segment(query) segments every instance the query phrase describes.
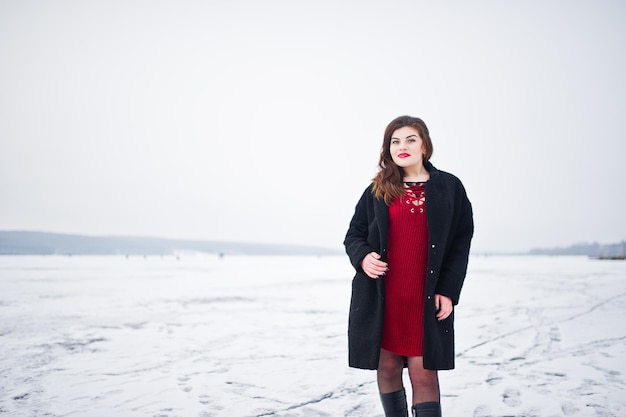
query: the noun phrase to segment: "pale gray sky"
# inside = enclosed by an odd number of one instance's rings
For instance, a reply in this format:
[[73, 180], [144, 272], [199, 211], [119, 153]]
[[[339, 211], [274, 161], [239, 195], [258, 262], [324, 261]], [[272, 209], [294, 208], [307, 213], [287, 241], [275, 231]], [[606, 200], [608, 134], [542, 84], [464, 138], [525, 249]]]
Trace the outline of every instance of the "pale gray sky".
[[513, 251], [587, 241], [613, 242], [626, 238], [626, 179], [624, 119], [626, 112], [626, 5], [623, 1], [305, 1], [132, 1], [35, 1], [5, 0], [0, 3], [0, 228], [106, 235], [116, 234], [184, 238], [340, 246], [358, 198], [374, 174], [385, 125], [396, 116], [406, 114], [422, 117], [430, 128], [435, 150], [432, 163], [462, 178], [474, 206], [476, 226], [475, 251]]

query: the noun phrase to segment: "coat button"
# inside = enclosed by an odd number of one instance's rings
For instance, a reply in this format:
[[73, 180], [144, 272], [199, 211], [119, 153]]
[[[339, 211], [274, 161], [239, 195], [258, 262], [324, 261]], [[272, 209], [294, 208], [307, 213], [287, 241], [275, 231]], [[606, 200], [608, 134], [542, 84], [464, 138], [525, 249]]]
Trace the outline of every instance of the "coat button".
[[430, 270], [430, 273], [433, 274], [434, 272], [434, 270]]
[[435, 248], [435, 244], [432, 244], [431, 247], [434, 248]]

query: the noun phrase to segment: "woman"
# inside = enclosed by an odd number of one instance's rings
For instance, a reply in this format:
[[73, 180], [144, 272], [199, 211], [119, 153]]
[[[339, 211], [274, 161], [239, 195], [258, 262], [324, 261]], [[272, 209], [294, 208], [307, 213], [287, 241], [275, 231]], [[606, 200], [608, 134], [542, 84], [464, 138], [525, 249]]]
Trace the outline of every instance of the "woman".
[[457, 304], [467, 269], [469, 250], [474, 228], [472, 208], [462, 184], [455, 176], [437, 169], [429, 162], [433, 148], [427, 127], [420, 118], [401, 116], [392, 121], [386, 128], [379, 160], [379, 171], [358, 202], [344, 242], [348, 256], [357, 273], [353, 279], [349, 323], [349, 363], [351, 367], [377, 370], [377, 381], [385, 416], [409, 416], [402, 379], [403, 368], [407, 366], [412, 389], [412, 414], [421, 417], [441, 416], [438, 370], [454, 369], [453, 306]]

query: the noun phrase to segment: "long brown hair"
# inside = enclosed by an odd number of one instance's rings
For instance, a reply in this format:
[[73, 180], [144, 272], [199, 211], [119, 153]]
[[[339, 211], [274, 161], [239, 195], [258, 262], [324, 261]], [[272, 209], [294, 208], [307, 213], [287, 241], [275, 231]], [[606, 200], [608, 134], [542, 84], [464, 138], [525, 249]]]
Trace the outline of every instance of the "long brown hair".
[[404, 185], [403, 183], [404, 173], [403, 169], [394, 163], [390, 151], [390, 147], [392, 135], [397, 129], [408, 126], [416, 129], [422, 141], [425, 151], [423, 158], [423, 163], [427, 163], [432, 155], [433, 151], [433, 145], [426, 124], [419, 118], [408, 116], [400, 116], [389, 123], [384, 132], [383, 144], [381, 148], [378, 166], [379, 170], [377, 174], [373, 179], [373, 192], [376, 198], [384, 200], [387, 205], [390, 205], [393, 199], [404, 194]]

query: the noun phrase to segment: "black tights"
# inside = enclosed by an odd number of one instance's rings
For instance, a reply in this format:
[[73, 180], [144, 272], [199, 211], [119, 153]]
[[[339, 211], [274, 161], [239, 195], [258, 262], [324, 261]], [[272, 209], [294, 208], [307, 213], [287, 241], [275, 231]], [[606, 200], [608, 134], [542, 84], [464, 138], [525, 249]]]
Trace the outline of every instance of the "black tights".
[[[437, 371], [424, 369], [422, 357], [407, 357], [406, 361], [408, 365], [409, 376], [412, 387], [412, 404], [432, 402], [440, 402], [440, 397], [439, 384]], [[385, 394], [399, 391], [403, 389], [403, 385], [402, 378], [405, 358], [385, 350], [381, 348], [381, 351], [377, 373], [377, 378], [379, 390], [381, 394]]]

